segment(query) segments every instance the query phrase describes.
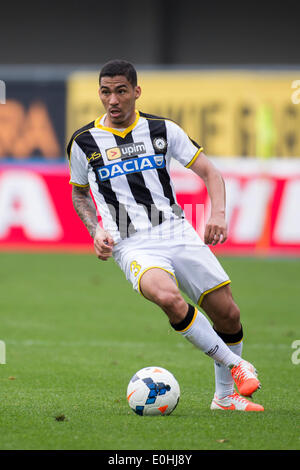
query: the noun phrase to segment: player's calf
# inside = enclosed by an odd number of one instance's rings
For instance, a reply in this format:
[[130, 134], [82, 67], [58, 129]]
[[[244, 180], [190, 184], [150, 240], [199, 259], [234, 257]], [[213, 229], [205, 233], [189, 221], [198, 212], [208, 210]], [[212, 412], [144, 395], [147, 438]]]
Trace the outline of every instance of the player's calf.
[[156, 303], [158, 304], [167, 315], [171, 323], [176, 324], [181, 322], [185, 318], [188, 308], [188, 306], [180, 294], [180, 292], [169, 291], [158, 294]]
[[227, 334], [233, 334], [238, 332], [241, 328], [240, 317], [240, 310], [238, 306], [234, 301], [232, 295], [230, 285], [228, 284], [206, 295], [201, 303], [201, 307], [212, 321], [215, 329], [217, 332], [221, 332]]

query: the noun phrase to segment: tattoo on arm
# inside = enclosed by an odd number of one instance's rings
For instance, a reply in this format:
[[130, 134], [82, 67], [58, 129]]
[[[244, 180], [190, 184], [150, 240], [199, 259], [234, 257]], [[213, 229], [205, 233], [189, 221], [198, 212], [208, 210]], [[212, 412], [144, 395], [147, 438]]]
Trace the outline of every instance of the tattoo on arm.
[[92, 238], [94, 238], [98, 221], [96, 209], [88, 188], [84, 188], [76, 186], [73, 186], [72, 193], [72, 199], [73, 205], [78, 215], [86, 227], [90, 234]]

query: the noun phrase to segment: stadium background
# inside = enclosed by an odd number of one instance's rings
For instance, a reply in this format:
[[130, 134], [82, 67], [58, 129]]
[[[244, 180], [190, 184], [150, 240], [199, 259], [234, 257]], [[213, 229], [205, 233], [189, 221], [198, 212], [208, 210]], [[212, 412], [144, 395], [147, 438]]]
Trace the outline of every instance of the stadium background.
[[[300, 221], [298, 207], [300, 192], [300, 103], [300, 73], [293, 6], [283, 12], [273, 5], [271, 10], [260, 5], [259, 16], [255, 4], [247, 5], [244, 10], [232, 9], [219, 5], [217, 10], [206, 4], [174, 5], [168, 1], [139, 2], [131, 0], [125, 8], [117, 0], [108, 6], [89, 0], [82, 7], [80, 2], [55, 3], [42, 11], [36, 2], [20, 5], [17, 11], [11, 3], [1, 7], [5, 20], [1, 31], [0, 78], [6, 85], [6, 104], [0, 104], [0, 246], [1, 250], [26, 249], [91, 250], [90, 239], [71, 206], [68, 170], [65, 154], [66, 143], [75, 130], [98, 116], [102, 110], [97, 94], [98, 71], [103, 63], [112, 58], [126, 58], [136, 65], [144, 92], [137, 107], [147, 112], [170, 117], [179, 123], [204, 149], [224, 174], [227, 186], [227, 215], [230, 236], [226, 245], [214, 248], [217, 253], [278, 254], [298, 255], [300, 251]], [[185, 207], [188, 217], [201, 234], [209, 208], [206, 190], [192, 173], [174, 166], [173, 175], [179, 202]], [[195, 202], [203, 204], [203, 210], [195, 211]]]

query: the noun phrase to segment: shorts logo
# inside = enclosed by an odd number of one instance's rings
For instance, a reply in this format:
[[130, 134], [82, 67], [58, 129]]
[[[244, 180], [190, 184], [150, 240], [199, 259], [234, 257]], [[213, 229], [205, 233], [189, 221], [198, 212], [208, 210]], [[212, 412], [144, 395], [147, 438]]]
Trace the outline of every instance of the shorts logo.
[[106, 153], [108, 160], [113, 160], [118, 159], [123, 157], [127, 157], [136, 156], [141, 154], [146, 153], [146, 148], [144, 143], [142, 142], [137, 142], [139, 143], [132, 142], [132, 143], [121, 145], [117, 147], [110, 148], [106, 150]]
[[134, 259], [130, 265], [130, 270], [134, 275], [136, 277], [140, 271], [141, 269], [141, 265], [139, 265]]
[[154, 137], [152, 144], [153, 142], [153, 147], [158, 151], [165, 151], [167, 148], [167, 142], [165, 138], [161, 137], [156, 137], [155, 139]]
[[107, 165], [98, 169], [98, 176], [101, 181], [105, 181], [118, 176], [123, 175], [149, 170], [163, 168], [165, 167], [165, 161], [163, 155], [152, 155], [136, 158], [128, 159]]

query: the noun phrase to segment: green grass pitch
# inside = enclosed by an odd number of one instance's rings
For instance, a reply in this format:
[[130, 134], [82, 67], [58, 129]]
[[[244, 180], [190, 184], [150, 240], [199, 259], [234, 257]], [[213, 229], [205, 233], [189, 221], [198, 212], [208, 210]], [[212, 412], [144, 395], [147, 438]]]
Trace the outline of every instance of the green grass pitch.
[[[255, 400], [265, 406], [265, 413], [213, 412], [209, 409], [214, 389], [213, 362], [170, 328], [166, 317], [158, 308], [135, 293], [113, 260], [103, 263], [91, 254], [41, 254], [1, 253], [0, 258], [1, 306], [0, 339], [6, 343], [6, 365], [0, 365], [0, 449], [49, 450], [117, 450], [171, 450], [291, 450], [300, 448], [300, 393], [300, 365], [292, 361], [292, 357], [300, 358], [292, 345], [295, 340], [300, 340], [299, 301], [299, 284], [300, 260], [278, 259], [222, 258], [221, 262], [231, 277], [233, 294], [241, 309], [244, 332], [244, 357], [256, 365], [263, 388], [254, 395]], [[138, 369], [150, 365], [157, 365], [169, 369], [178, 379], [181, 389], [181, 398], [174, 413], [165, 417], [139, 417], [129, 409], [126, 398], [127, 383]]]

